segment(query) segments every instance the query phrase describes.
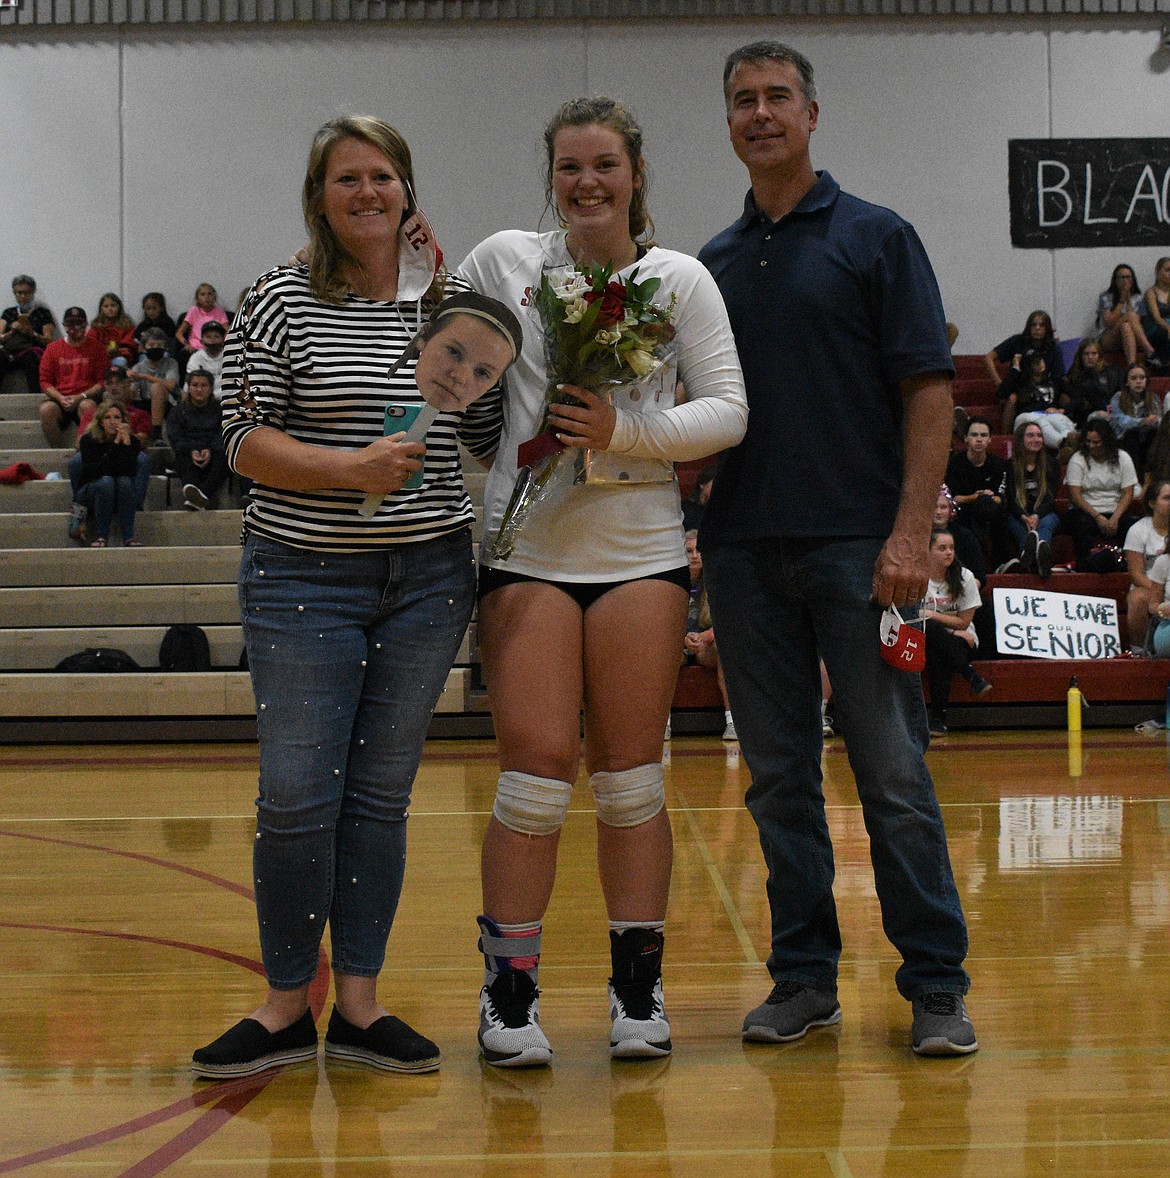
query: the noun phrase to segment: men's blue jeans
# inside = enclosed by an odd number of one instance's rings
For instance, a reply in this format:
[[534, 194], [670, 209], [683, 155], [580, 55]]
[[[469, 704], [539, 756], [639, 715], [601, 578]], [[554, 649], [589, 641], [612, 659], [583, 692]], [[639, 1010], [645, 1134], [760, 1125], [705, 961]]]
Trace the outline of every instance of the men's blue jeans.
[[880, 658], [880, 607], [870, 601], [873, 569], [883, 541], [872, 538], [768, 540], [704, 547], [704, 575], [713, 611], [715, 632], [741, 749], [753, 779], [745, 800], [756, 822], [767, 868], [773, 939], [768, 968], [775, 981], [788, 979], [823, 990], [835, 990], [841, 941], [833, 894], [834, 862], [822, 788], [822, 738], [818, 652], [827, 665], [839, 724], [861, 801], [885, 933], [904, 958], [895, 982], [907, 1000], [927, 991], [967, 992], [970, 980], [963, 967], [968, 937], [949, 859], [941, 813], [923, 754], [930, 739], [919, 676], [891, 668]]
[[245, 544], [239, 579], [239, 594], [250, 670], [257, 703], [260, 771], [254, 877], [263, 964], [272, 988], [296, 989], [312, 980], [325, 921], [329, 920], [334, 970], [371, 978], [380, 972], [401, 889], [405, 864], [407, 809], [429, 722], [471, 616], [475, 577], [469, 529], [463, 528], [439, 538], [360, 553], [314, 552], [252, 535]]

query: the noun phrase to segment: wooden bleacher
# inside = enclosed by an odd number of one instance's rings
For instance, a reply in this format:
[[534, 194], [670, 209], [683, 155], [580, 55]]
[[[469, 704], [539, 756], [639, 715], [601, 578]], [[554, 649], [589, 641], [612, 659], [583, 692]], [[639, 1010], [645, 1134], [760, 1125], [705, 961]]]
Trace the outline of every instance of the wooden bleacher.
[[[10, 375], [0, 392], [0, 469], [23, 460], [42, 473], [62, 476], [0, 488], [0, 738], [9, 742], [150, 739], [251, 739], [255, 734], [254, 703], [248, 673], [238, 668], [243, 647], [235, 585], [240, 552], [240, 508], [237, 501], [201, 514], [168, 503], [162, 451], [157, 452], [146, 508], [137, 518], [136, 533], [146, 547], [126, 549], [119, 544], [116, 527], [108, 549], [81, 548], [66, 537], [71, 495], [65, 469], [72, 449], [46, 449], [37, 418], [38, 397], [28, 396], [18, 378]], [[465, 638], [436, 711], [435, 733], [487, 735], [491, 732], [485, 692], [477, 688], [475, 623]], [[212, 671], [169, 674], [158, 669], [158, 650], [167, 627], [183, 622], [201, 625], [210, 640]], [[137, 672], [81, 675], [53, 672], [60, 659], [89, 647], [110, 647], [126, 651], [143, 669]], [[484, 475], [476, 468], [465, 473], [473, 499], [481, 503]]]

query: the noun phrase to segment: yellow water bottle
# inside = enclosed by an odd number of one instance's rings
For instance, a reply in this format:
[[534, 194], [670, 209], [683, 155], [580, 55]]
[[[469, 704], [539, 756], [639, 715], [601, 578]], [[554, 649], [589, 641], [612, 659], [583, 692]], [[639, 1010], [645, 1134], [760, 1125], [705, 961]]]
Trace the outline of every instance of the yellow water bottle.
[[1082, 729], [1082, 708], [1083, 698], [1079, 689], [1077, 677], [1073, 676], [1070, 680], [1067, 696], [1067, 726], [1070, 733], [1079, 733]]

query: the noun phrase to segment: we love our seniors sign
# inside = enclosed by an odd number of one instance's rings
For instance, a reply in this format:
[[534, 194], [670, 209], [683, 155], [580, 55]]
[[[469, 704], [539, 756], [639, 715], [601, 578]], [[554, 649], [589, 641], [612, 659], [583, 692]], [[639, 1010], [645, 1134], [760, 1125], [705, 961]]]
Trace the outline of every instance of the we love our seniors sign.
[[1112, 657], [1121, 653], [1117, 606], [1115, 599], [1016, 588], [996, 588], [992, 590], [997, 648], [1001, 654], [1050, 659], [1099, 659]]

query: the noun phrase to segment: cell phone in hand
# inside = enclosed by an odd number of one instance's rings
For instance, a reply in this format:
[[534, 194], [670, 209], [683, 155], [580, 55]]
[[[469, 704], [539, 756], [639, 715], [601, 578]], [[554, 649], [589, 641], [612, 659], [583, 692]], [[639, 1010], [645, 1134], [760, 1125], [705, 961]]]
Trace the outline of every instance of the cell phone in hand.
[[[383, 429], [384, 437], [403, 432], [407, 433], [404, 442], [422, 442], [430, 426], [438, 415], [438, 409], [427, 403], [390, 403], [385, 409]], [[372, 516], [382, 502], [384, 497], [375, 493], [367, 496], [358, 510], [365, 517]], [[414, 473], [403, 485], [403, 489], [417, 489], [422, 486], [425, 473], [425, 467]]]
[[[437, 415], [437, 409], [426, 403], [391, 403], [386, 407], [383, 427], [384, 437], [405, 431], [406, 435], [403, 442], [423, 442], [427, 431]], [[425, 469], [421, 469], [412, 475], [403, 485], [403, 489], [417, 489], [423, 485]]]

